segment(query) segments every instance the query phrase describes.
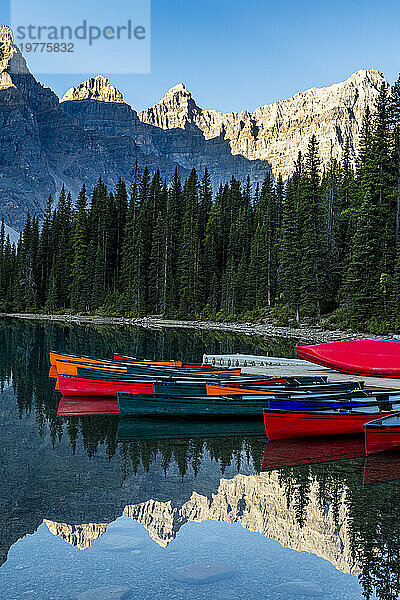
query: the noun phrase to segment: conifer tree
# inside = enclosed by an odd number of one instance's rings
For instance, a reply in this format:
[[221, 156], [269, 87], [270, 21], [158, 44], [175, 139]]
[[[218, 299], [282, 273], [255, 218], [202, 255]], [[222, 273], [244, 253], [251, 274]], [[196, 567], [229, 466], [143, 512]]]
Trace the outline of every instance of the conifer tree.
[[298, 159], [295, 165], [295, 170], [294, 174], [287, 184], [282, 213], [282, 222], [280, 240], [279, 288], [282, 300], [290, 309], [295, 311], [297, 322], [300, 318], [300, 304], [301, 300], [300, 285], [300, 268], [302, 253], [301, 248], [300, 213], [300, 200], [303, 172], [303, 163], [301, 153], [299, 153]]
[[4, 218], [1, 223], [0, 232], [0, 301], [3, 301], [5, 298], [7, 284], [5, 278], [5, 260], [4, 256], [5, 250], [5, 229]]
[[45, 305], [48, 291], [50, 275], [54, 257], [54, 242], [53, 237], [55, 237], [53, 229], [53, 217], [52, 206], [53, 202], [51, 194], [47, 201], [47, 203], [39, 239], [37, 253], [37, 265], [38, 279], [37, 283], [38, 289], [38, 303], [41, 308]]
[[153, 208], [152, 199], [150, 193], [150, 174], [148, 168], [145, 167], [139, 186], [139, 202], [136, 223], [137, 233], [135, 247], [132, 289], [132, 294], [130, 301], [136, 314], [143, 315], [147, 313], [148, 291], [148, 276], [149, 260], [151, 249], [151, 232], [153, 225]]
[[179, 307], [181, 314], [186, 315], [194, 314], [201, 309], [201, 292], [199, 283], [201, 275], [200, 270], [201, 261], [200, 256], [201, 246], [200, 248], [199, 205], [199, 199], [198, 180], [196, 170], [192, 169], [189, 177], [184, 186], [184, 196], [185, 208], [183, 217], [182, 236], [180, 253], [179, 257], [180, 277], [180, 303]]
[[300, 285], [302, 305], [313, 311], [317, 318], [320, 318], [323, 287], [324, 265], [324, 258], [322, 204], [320, 177], [320, 162], [318, 154], [318, 144], [314, 134], [310, 139], [305, 160], [305, 174], [300, 202], [300, 211], [301, 243], [302, 257], [300, 265]]
[[205, 288], [204, 290], [206, 307], [210, 312], [213, 317], [220, 310], [221, 292], [220, 286], [222, 269], [222, 232], [223, 224], [221, 220], [221, 198], [222, 188], [220, 188], [213, 205], [210, 211], [206, 227], [204, 242], [204, 260]]
[[179, 260], [179, 254], [181, 247], [181, 241], [183, 221], [184, 208], [185, 210], [182, 186], [177, 168], [176, 168], [173, 176], [171, 185], [168, 191], [165, 225], [165, 258], [164, 269], [163, 298], [163, 312], [171, 315], [175, 315], [179, 309], [180, 300], [179, 295], [180, 284], [179, 277], [180, 273]]
[[87, 236], [88, 238], [86, 207], [87, 201], [85, 184], [83, 184], [78, 199], [74, 221], [72, 228], [72, 235], [73, 257], [71, 274], [70, 293], [70, 298], [71, 308], [75, 310], [82, 311], [88, 308], [87, 261]]
[[131, 172], [130, 197], [126, 215], [126, 219], [123, 238], [121, 264], [120, 291], [123, 299], [122, 303], [125, 308], [132, 308], [132, 303], [134, 275], [137, 232], [136, 222], [139, 205], [139, 169], [137, 163]]

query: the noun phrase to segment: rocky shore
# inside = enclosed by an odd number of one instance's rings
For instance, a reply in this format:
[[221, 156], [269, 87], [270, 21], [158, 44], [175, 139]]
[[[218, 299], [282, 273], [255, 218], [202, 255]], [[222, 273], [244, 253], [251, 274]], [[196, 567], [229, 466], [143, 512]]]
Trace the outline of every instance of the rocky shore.
[[139, 318], [134, 318], [86, 315], [27, 313], [0, 313], [0, 318], [17, 318], [22, 320], [51, 321], [66, 323], [102, 325], [129, 325], [143, 327], [151, 329], [166, 328], [180, 328], [213, 331], [222, 331], [251, 336], [272, 337], [295, 339], [304, 343], [320, 343], [332, 341], [358, 339], [400, 339], [399, 335], [391, 335], [386, 337], [352, 332], [353, 331], [327, 330], [320, 327], [302, 324], [298, 328], [277, 326], [266, 323], [231, 323], [208, 321], [188, 321], [165, 319], [154, 316]]

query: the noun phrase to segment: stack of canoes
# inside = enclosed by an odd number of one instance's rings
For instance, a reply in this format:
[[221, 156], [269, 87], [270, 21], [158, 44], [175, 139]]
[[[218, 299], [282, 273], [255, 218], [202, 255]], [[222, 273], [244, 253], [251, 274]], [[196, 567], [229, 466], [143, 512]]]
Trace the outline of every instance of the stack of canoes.
[[[74, 356], [50, 352], [51, 366], [49, 376], [56, 378], [56, 387], [63, 395], [58, 414], [119, 414], [123, 416], [188, 418], [251, 419], [263, 416], [266, 434], [270, 440], [288, 439], [304, 437], [342, 435], [362, 433], [365, 425], [365, 445], [367, 452], [377, 452], [385, 443], [387, 447], [400, 445], [400, 419], [393, 416], [396, 410], [400, 410], [400, 390], [385, 391], [365, 390], [362, 382], [350, 381], [336, 383], [328, 381], [326, 377], [277, 377], [242, 375], [240, 369], [228, 369], [174, 361], [150, 361], [117, 354], [110, 360], [84, 356]], [[366, 425], [375, 419], [377, 424]]]

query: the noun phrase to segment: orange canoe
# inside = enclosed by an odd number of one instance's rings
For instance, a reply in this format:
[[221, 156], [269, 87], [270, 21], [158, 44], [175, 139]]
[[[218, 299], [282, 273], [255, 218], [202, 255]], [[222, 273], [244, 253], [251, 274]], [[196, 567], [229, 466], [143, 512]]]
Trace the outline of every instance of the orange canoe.
[[[286, 392], [279, 391], [279, 387], [277, 387], [277, 391], [273, 390], [269, 391], [261, 390], [255, 390], [251, 388], [252, 383], [248, 388], [230, 387], [232, 386], [222, 385], [206, 384], [207, 395], [212, 396], [228, 396], [241, 395], [239, 396], [248, 395], [278, 395]], [[262, 385], [263, 383], [257, 382], [258, 385]]]
[[79, 356], [75, 355], [70, 355], [57, 353], [50, 350], [50, 363], [52, 366], [56, 366], [56, 360], [67, 360], [73, 362], [82, 362], [92, 364], [111, 364], [111, 365], [115, 364], [113, 361], [105, 359], [98, 359], [91, 357], [83, 355]]
[[95, 371], [97, 370], [101, 370], [109, 372], [127, 373], [127, 368], [119, 365], [105, 363], [103, 364], [96, 364], [81, 362], [77, 362], [62, 360], [56, 360], [56, 367], [57, 375], [72, 375], [77, 376], [77, 371], [79, 367], [81, 367]]

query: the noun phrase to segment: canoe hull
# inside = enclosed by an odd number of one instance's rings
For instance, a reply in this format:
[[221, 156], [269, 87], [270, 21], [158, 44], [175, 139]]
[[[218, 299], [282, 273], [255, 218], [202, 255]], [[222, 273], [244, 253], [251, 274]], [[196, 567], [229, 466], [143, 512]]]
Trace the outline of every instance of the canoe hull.
[[264, 422], [266, 434], [269, 439], [288, 439], [306, 437], [341, 435], [362, 434], [364, 424], [377, 418], [377, 414], [355, 413], [328, 413], [328, 414], [308, 412], [301, 413], [277, 412], [264, 411]]
[[121, 415], [126, 416], [144, 417], [157, 416], [187, 418], [207, 418], [211, 417], [215, 418], [224, 417], [229, 419], [244, 418], [257, 418], [262, 419], [262, 412], [265, 402], [235, 403], [220, 401], [210, 402], [186, 399], [186, 401], [158, 400], [148, 397], [135, 396], [131, 394], [117, 394], [119, 410]]
[[100, 359], [89, 356], [81, 355], [82, 356], [74, 355], [70, 355], [57, 353], [51, 350], [49, 354], [50, 356], [50, 362], [51, 366], [56, 366], [57, 360], [66, 360], [72, 362], [82, 362], [92, 364], [112, 364], [112, 361], [105, 359]]
[[365, 451], [367, 455], [382, 452], [396, 450], [400, 450], [400, 426], [391, 427], [373, 428], [365, 427], [364, 429]]
[[58, 378], [59, 388], [62, 394], [69, 397], [73, 396], [86, 397], [95, 396], [115, 397], [118, 392], [134, 393], [141, 394], [154, 394], [154, 387], [152, 383], [146, 383], [134, 381], [125, 381], [94, 379], [60, 375]]
[[351, 374], [364, 375], [371, 375], [385, 377], [400, 377], [400, 342], [381, 340], [359, 340], [357, 341], [349, 341], [333, 342], [308, 346], [297, 346], [296, 351], [299, 357], [314, 363], [340, 371]]

